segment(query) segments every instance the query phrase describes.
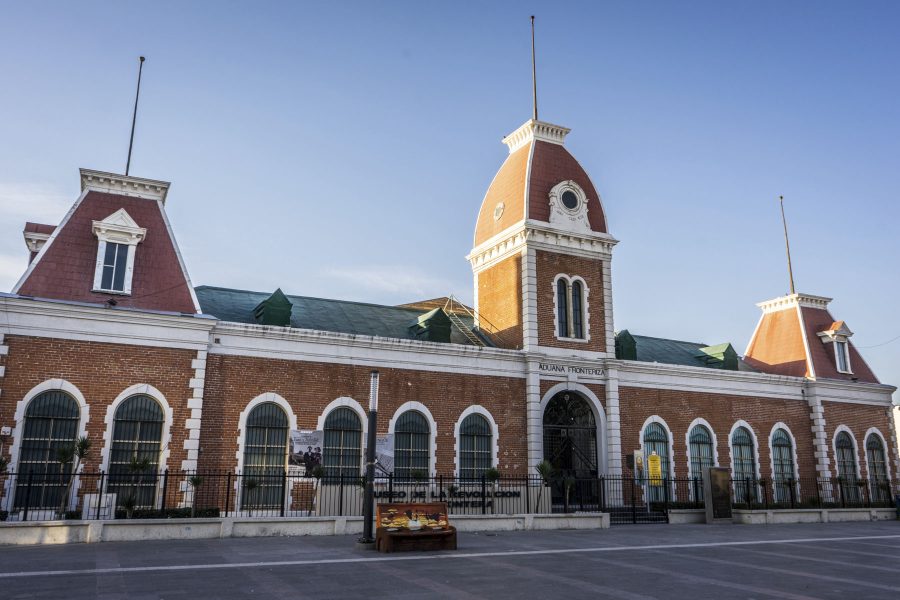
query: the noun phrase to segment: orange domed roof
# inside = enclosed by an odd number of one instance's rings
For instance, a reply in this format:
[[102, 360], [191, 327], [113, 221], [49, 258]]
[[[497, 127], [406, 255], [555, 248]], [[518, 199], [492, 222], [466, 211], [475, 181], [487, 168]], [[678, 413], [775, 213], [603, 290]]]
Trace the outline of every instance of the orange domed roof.
[[525, 220], [550, 222], [550, 190], [559, 183], [569, 181], [576, 183], [584, 192], [587, 202], [587, 216], [591, 231], [608, 233], [606, 221], [600, 198], [588, 175], [578, 162], [563, 146], [563, 140], [569, 129], [535, 120], [530, 120], [503, 140], [510, 148], [509, 155], [495, 176], [484, 198], [476, 225], [474, 243], [476, 247], [505, 230]]

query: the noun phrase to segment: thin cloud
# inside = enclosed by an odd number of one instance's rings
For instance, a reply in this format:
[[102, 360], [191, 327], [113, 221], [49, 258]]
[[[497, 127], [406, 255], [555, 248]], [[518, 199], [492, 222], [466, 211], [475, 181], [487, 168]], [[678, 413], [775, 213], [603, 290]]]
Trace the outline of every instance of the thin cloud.
[[0, 217], [4, 222], [4, 230], [8, 220], [20, 219], [24, 222], [14, 226], [20, 228], [27, 221], [46, 223], [55, 225], [59, 223], [66, 211], [73, 204], [73, 198], [56, 187], [44, 184], [0, 182]]
[[417, 269], [405, 266], [393, 265], [394, 266], [344, 267], [333, 268], [324, 272], [323, 276], [341, 281], [345, 284], [348, 291], [373, 292], [379, 295], [388, 295], [406, 301], [442, 296], [452, 293], [452, 282], [436, 278]]

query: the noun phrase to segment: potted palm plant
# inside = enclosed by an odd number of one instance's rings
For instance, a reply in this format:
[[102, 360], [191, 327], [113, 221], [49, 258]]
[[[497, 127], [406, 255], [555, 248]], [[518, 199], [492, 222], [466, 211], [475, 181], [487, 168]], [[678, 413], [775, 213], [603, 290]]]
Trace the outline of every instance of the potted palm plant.
[[195, 474], [188, 478], [188, 483], [192, 489], [191, 502], [191, 518], [194, 518], [196, 514], [197, 494], [198, 490], [202, 484], [203, 480], [202, 476]]
[[[62, 447], [57, 450], [57, 460], [60, 464], [60, 471], [62, 475], [68, 470], [68, 476], [57, 512], [58, 518], [65, 520], [67, 505], [74, 479], [81, 465], [87, 457], [92, 444], [90, 439], [86, 436], [81, 436], [72, 444]], [[67, 469], [71, 465], [71, 470]]]
[[555, 473], [555, 470], [552, 464], [548, 460], [544, 460], [536, 465], [535, 469], [540, 478], [540, 483], [537, 506], [537, 510], [540, 511], [543, 489], [550, 485]]

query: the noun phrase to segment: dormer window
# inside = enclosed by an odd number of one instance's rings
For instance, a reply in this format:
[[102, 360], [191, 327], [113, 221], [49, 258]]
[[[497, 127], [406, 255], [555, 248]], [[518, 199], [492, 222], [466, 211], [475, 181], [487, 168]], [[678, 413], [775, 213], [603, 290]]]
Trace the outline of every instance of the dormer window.
[[840, 373], [847, 374], [853, 374], [849, 354], [849, 338], [854, 334], [843, 321], [835, 321], [827, 330], [816, 333], [825, 345], [831, 343], [834, 348], [836, 370]]
[[570, 277], [566, 275], [559, 275], [555, 278], [556, 330], [556, 335], [558, 339], [586, 341], [588, 337], [586, 312], [587, 298], [587, 289], [582, 279], [578, 277]]
[[93, 231], [98, 240], [98, 251], [93, 286], [93, 291], [102, 293], [131, 294], [134, 262], [137, 245], [146, 237], [146, 228], [140, 228], [123, 208], [101, 221], [93, 221]]

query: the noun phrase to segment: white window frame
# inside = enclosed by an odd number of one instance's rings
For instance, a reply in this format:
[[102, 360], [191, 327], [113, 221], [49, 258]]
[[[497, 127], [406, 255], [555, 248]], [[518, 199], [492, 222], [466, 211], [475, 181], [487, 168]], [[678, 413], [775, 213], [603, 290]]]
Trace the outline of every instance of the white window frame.
[[[835, 362], [838, 372], [848, 374], [852, 374], [853, 372], [851, 367], [849, 349], [849, 341], [845, 339], [835, 339], [834, 344]], [[846, 368], [844, 369], [841, 368], [841, 355], [843, 355], [844, 361]]]
[[[558, 341], [581, 343], [590, 343], [589, 294], [589, 287], [583, 278], [579, 276], [571, 276], [564, 274], [557, 274], [552, 283], [553, 294], [554, 334]], [[560, 280], [565, 280], [567, 304], [566, 310], [567, 328], [570, 333], [574, 330], [573, 321], [572, 299], [573, 283], [580, 283], [582, 290], [581, 304], [582, 318], [582, 329], [583, 337], [562, 336], [559, 317], [558, 284]]]
[[[137, 224], [124, 209], [120, 209], [102, 221], [93, 221], [92, 231], [98, 240], [98, 249], [92, 291], [108, 294], [130, 295], [132, 290], [132, 283], [134, 263], [137, 245], [146, 237], [147, 228], [141, 228]], [[123, 286], [123, 290], [107, 289], [102, 287], [103, 272], [106, 252], [108, 243], [122, 244], [126, 246], [127, 254]]]

